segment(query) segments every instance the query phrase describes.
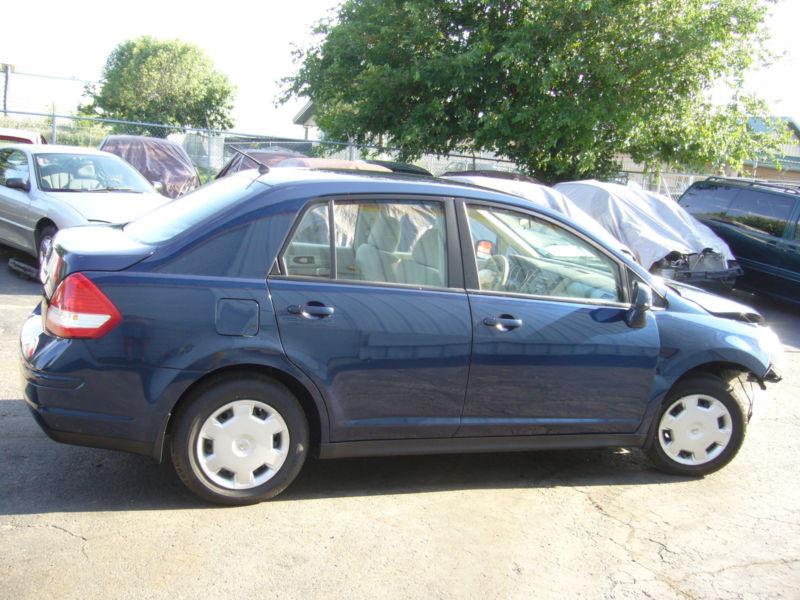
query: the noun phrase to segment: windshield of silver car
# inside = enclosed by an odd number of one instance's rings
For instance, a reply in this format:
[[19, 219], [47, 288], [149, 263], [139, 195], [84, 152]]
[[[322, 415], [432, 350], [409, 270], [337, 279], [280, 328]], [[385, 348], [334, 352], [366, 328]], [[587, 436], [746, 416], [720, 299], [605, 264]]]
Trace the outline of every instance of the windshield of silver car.
[[34, 162], [40, 189], [44, 191], [61, 192], [122, 192], [145, 193], [154, 192], [153, 188], [142, 175], [121, 159], [110, 156], [83, 154], [51, 153], [36, 154]]

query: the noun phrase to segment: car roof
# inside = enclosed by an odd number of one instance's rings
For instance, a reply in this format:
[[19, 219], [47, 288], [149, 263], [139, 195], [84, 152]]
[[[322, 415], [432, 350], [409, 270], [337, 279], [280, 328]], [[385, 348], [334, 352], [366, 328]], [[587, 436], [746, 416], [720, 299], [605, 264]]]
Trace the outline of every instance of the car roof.
[[696, 181], [689, 187], [698, 187], [725, 186], [736, 187], [742, 189], [758, 189], [762, 191], [766, 191], [791, 195], [797, 197], [800, 193], [800, 183], [787, 181], [786, 182], [755, 179], [734, 178], [713, 176], [704, 180]]
[[26, 151], [31, 154], [75, 154], [99, 156], [115, 156], [115, 155], [89, 147], [74, 146], [50, 144], [10, 144], [7, 146], [12, 146]]
[[[595, 237], [581, 225], [568, 217], [545, 206], [540, 206], [525, 198], [518, 196], [467, 183], [417, 175], [348, 170], [342, 171], [322, 169], [284, 167], [286, 168], [271, 168], [268, 172], [258, 175], [254, 181], [274, 188], [287, 187], [305, 190], [309, 197], [318, 196], [334, 196], [338, 194], [370, 194], [431, 195], [448, 199], [463, 198], [498, 202], [513, 207], [536, 211], [555, 220], [570, 223], [586, 234]], [[248, 170], [235, 174], [252, 181], [253, 169], [247, 177]]]
[[23, 136], [30, 137], [34, 139], [38, 139], [42, 136], [37, 132], [32, 130], [13, 128], [4, 128], [0, 127], [0, 135], [6, 135], [20, 137], [18, 136]]

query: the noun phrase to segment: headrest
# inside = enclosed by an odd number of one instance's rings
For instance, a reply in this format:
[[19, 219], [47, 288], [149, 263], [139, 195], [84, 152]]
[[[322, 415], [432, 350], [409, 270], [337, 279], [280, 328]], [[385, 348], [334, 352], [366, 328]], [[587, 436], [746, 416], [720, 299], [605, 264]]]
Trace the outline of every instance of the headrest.
[[396, 250], [400, 236], [400, 221], [394, 218], [382, 215], [373, 224], [368, 237], [367, 242], [372, 245], [385, 252], [393, 252]]
[[412, 250], [412, 256], [413, 260], [426, 266], [437, 268], [441, 268], [442, 264], [443, 248], [443, 243], [442, 236], [436, 228], [429, 228], [417, 241]]

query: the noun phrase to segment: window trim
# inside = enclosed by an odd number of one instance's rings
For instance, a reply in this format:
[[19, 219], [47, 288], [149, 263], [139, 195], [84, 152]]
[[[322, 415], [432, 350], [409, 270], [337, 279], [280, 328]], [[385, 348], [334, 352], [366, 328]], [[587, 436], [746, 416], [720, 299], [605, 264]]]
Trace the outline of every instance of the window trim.
[[[453, 292], [465, 290], [463, 265], [461, 261], [460, 240], [453, 197], [424, 194], [415, 194], [367, 193], [365, 194], [348, 194], [313, 198], [309, 200], [298, 214], [282, 244], [276, 260], [279, 273], [269, 273], [268, 278], [304, 281], [328, 284], [339, 284]], [[337, 279], [335, 243], [335, 215], [334, 210], [337, 202], [344, 204], [376, 203], [376, 204], [436, 202], [442, 206], [444, 215], [445, 235], [445, 249], [447, 260], [447, 286], [438, 286], [344, 279]], [[297, 229], [308, 211], [323, 203], [328, 205], [329, 215], [329, 240], [331, 252], [331, 275], [327, 277], [316, 277], [289, 275], [285, 260], [285, 255]]]
[[[511, 297], [536, 300], [619, 308], [631, 308], [632, 301], [631, 279], [629, 275], [629, 266], [597, 242], [571, 226], [537, 211], [525, 208], [491, 201], [466, 198], [459, 198], [456, 202], [456, 207], [461, 236], [462, 258], [467, 291], [474, 294]], [[619, 271], [619, 278], [623, 299], [614, 301], [597, 299], [556, 296], [546, 296], [513, 292], [481, 290], [478, 279], [477, 259], [475, 255], [467, 211], [468, 206], [483, 206], [508, 212], [518, 212], [542, 220], [567, 231], [593, 247], [616, 264]]]

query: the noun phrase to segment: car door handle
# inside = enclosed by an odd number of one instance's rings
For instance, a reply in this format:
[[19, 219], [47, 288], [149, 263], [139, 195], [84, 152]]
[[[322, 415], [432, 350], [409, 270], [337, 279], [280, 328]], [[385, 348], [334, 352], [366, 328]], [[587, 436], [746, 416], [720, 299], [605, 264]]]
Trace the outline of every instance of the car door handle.
[[308, 319], [319, 319], [328, 317], [334, 314], [334, 308], [318, 302], [310, 302], [304, 305], [290, 305], [286, 310], [291, 314], [298, 315]]
[[483, 324], [489, 327], [493, 327], [499, 331], [507, 331], [521, 327], [523, 325], [523, 321], [514, 317], [511, 315], [504, 314], [496, 317], [487, 317], [483, 319]]

